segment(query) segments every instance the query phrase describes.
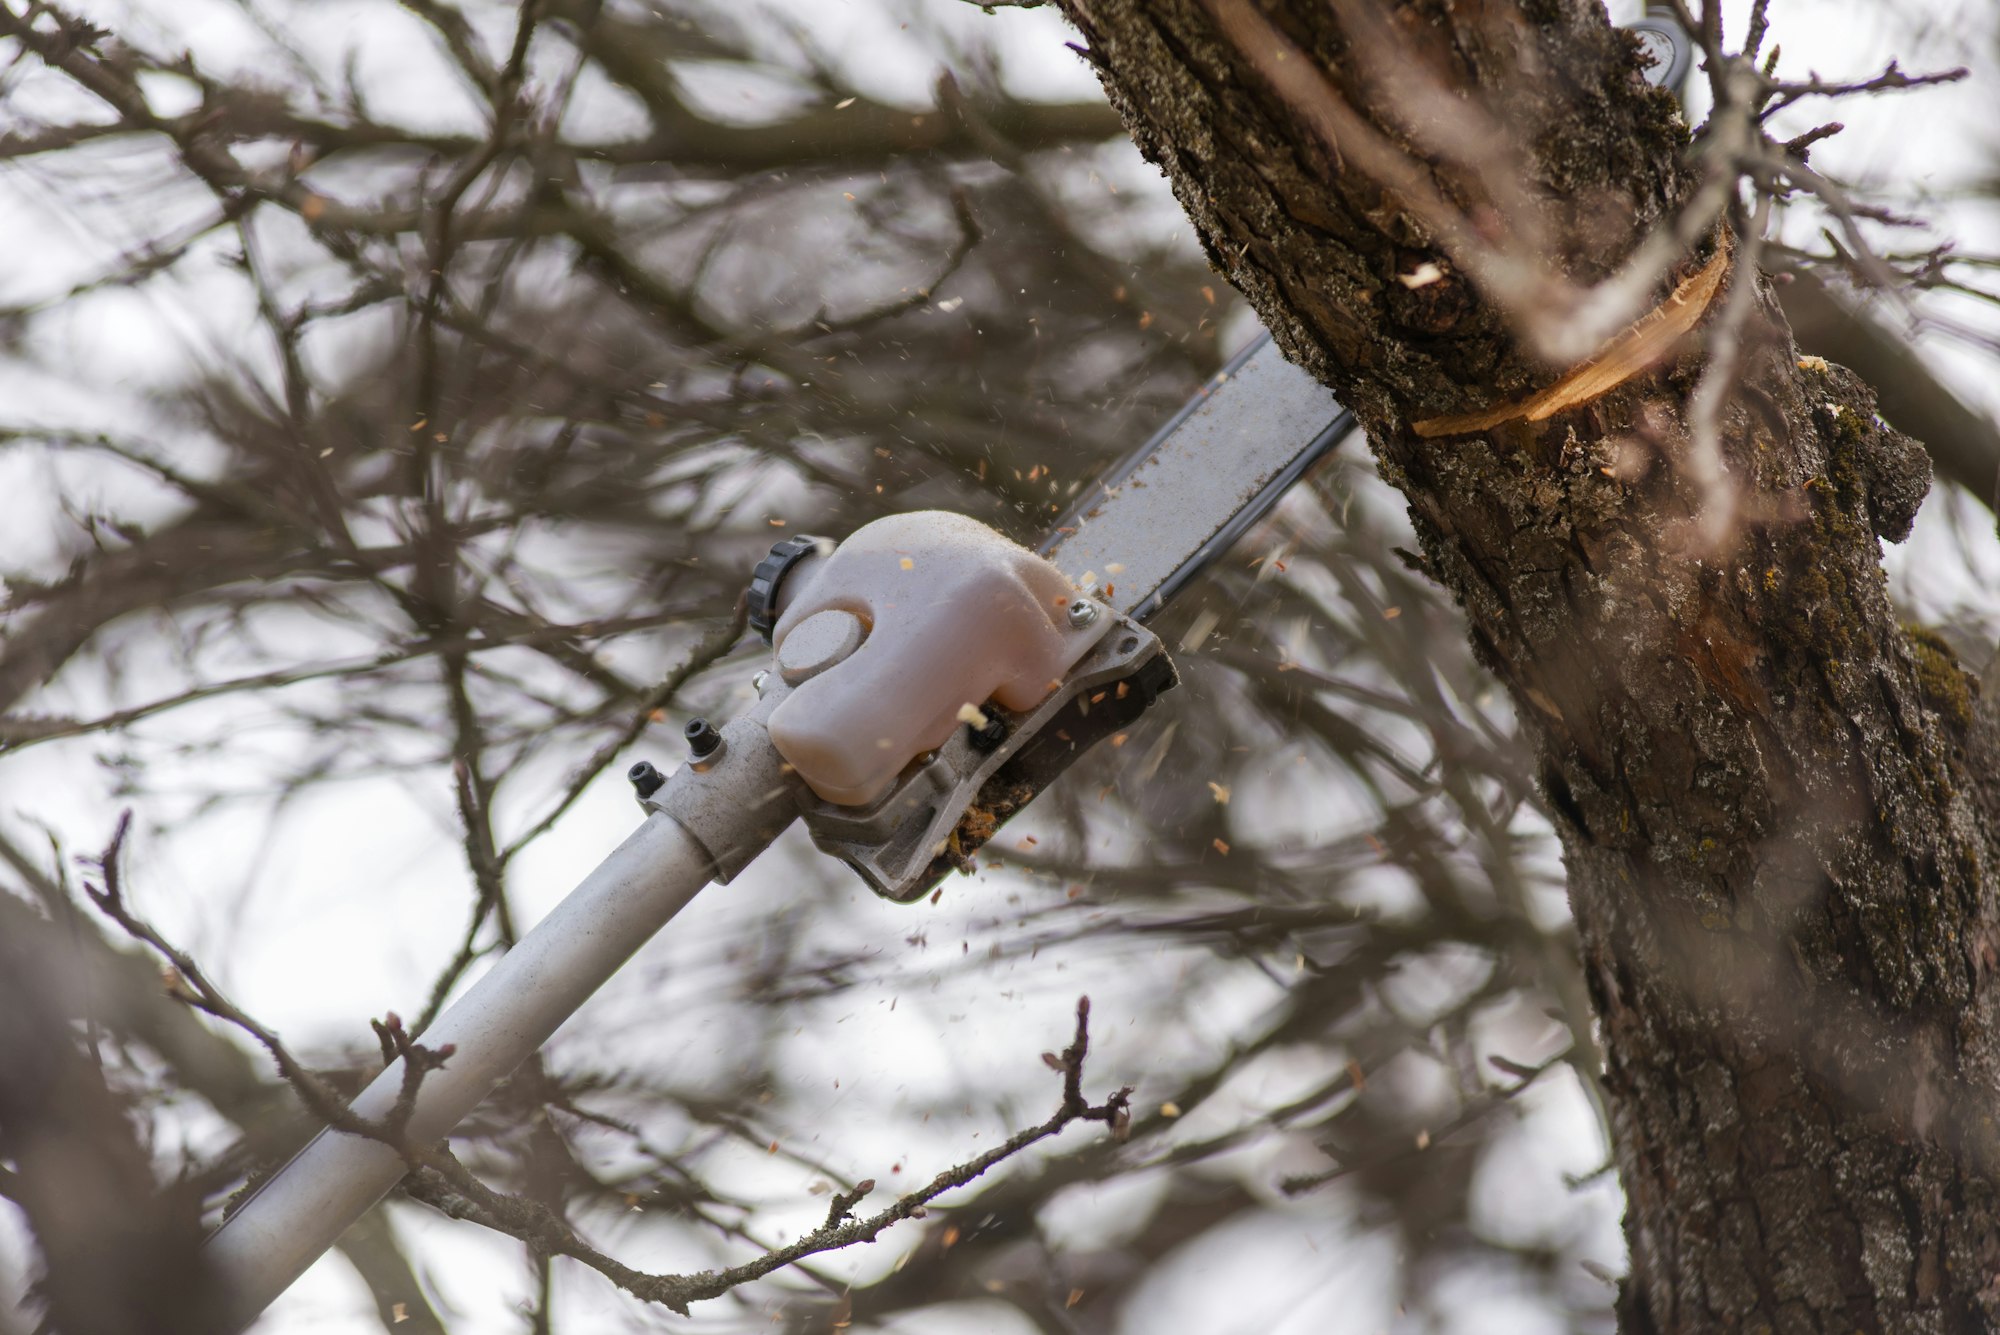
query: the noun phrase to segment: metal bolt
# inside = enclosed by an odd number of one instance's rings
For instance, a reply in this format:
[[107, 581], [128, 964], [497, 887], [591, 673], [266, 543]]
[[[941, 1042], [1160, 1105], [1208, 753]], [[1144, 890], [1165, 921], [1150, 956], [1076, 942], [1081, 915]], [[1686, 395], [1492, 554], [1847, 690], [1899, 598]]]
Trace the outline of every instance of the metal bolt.
[[649, 798], [665, 784], [666, 778], [654, 765], [646, 761], [639, 761], [629, 768], [627, 776], [641, 800]]
[[704, 718], [693, 718], [686, 724], [684, 734], [694, 759], [701, 760], [713, 754], [720, 748], [723, 739], [719, 731]]
[[1068, 609], [1067, 617], [1071, 627], [1080, 629], [1092, 625], [1098, 617], [1099, 611], [1097, 605], [1086, 599], [1078, 599], [1071, 602]]

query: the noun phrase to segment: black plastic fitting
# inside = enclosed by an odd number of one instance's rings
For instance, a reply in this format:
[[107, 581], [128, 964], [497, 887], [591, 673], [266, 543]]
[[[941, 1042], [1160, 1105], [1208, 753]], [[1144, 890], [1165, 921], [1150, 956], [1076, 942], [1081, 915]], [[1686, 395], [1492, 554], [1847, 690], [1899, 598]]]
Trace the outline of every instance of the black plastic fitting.
[[1000, 746], [1008, 736], [1007, 724], [988, 708], [986, 724], [982, 727], [975, 727], [968, 723], [969, 742], [973, 749], [984, 754], [989, 754]]

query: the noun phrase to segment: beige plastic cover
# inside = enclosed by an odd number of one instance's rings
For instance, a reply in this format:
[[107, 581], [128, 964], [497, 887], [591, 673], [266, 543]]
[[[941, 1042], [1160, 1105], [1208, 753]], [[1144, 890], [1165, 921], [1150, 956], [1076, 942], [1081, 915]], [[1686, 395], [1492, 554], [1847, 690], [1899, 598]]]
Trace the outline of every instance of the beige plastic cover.
[[1109, 613], [1078, 629], [1068, 613], [1078, 591], [1051, 563], [973, 519], [937, 510], [883, 518], [856, 531], [829, 555], [795, 572], [806, 583], [788, 594], [772, 640], [781, 654], [787, 636], [809, 618], [828, 609], [849, 612], [861, 621], [866, 637], [848, 657], [801, 683], [770, 715], [768, 732], [779, 753], [821, 798], [842, 805], [865, 805], [882, 796], [911, 759], [948, 741], [966, 706], [980, 707], [990, 700], [1013, 712], [1031, 709], [1059, 685], [1064, 673], [1115, 624]]

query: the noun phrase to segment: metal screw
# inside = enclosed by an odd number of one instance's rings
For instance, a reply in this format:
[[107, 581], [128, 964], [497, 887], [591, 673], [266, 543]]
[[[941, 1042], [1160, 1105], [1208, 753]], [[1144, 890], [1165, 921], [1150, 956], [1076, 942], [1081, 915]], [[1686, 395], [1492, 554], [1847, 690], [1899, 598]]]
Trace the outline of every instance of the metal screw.
[[704, 759], [718, 750], [722, 743], [722, 737], [719, 731], [704, 718], [694, 718], [689, 721], [684, 730], [691, 754], [697, 760]]
[[1086, 599], [1078, 599], [1070, 603], [1067, 615], [1070, 625], [1074, 628], [1084, 628], [1093, 624], [1099, 613], [1098, 607], [1092, 602]]
[[665, 777], [651, 762], [639, 761], [629, 768], [627, 776], [641, 800], [649, 798], [667, 781]]

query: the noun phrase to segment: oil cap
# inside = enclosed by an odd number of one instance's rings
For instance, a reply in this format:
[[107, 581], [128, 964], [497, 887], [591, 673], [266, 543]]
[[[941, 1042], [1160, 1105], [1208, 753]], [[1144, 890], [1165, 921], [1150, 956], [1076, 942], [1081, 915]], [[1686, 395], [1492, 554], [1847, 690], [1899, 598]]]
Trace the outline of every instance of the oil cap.
[[747, 593], [748, 625], [767, 642], [771, 642], [773, 629], [778, 617], [778, 593], [780, 584], [795, 565], [807, 558], [833, 549], [833, 544], [827, 538], [801, 534], [786, 537], [776, 543], [754, 569]]

